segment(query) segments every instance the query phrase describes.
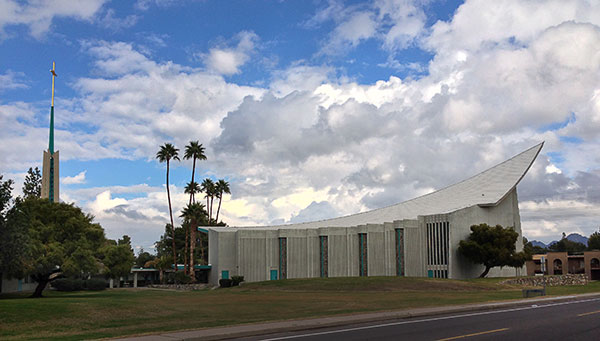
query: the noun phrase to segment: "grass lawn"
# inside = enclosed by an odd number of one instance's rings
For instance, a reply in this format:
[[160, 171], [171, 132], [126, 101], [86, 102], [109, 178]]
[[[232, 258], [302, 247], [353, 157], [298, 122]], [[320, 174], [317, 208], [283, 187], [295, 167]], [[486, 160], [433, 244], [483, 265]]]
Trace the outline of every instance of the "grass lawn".
[[[234, 288], [188, 292], [144, 289], [117, 289], [95, 292], [83, 292], [65, 293], [46, 290], [42, 299], [30, 299], [23, 295], [0, 295], [0, 340], [21, 339], [88, 339], [211, 327], [236, 324], [364, 312], [516, 299], [521, 298], [521, 287], [502, 285], [499, 279], [468, 280], [464, 281], [438, 279], [383, 277], [349, 278], [307, 279], [274, 281], [248, 284]], [[600, 280], [583, 286], [548, 287], [548, 295], [561, 295], [590, 292], [600, 292]]]

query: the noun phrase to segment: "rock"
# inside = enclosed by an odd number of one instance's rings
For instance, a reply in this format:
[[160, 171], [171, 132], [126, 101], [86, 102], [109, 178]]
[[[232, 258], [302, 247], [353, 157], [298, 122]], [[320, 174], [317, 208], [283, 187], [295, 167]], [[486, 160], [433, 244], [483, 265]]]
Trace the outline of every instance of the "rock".
[[525, 277], [521, 277], [505, 280], [499, 283], [504, 284], [512, 285], [531, 286], [543, 286], [545, 281], [545, 286], [554, 286], [577, 285], [586, 285], [588, 282], [588, 277], [584, 274], [568, 274], [564, 275], [544, 276]]
[[179, 290], [185, 291], [200, 290], [204, 289], [208, 287], [208, 284], [203, 283], [201, 284], [159, 284], [161, 285], [153, 284], [149, 285], [146, 287], [151, 288], [164, 289]]

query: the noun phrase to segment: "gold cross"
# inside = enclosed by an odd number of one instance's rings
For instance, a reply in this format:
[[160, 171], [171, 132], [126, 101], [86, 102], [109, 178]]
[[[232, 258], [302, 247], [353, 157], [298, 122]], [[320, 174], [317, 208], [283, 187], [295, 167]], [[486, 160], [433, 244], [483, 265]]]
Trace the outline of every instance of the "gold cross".
[[57, 77], [57, 75], [55, 72], [55, 63], [53, 60], [53, 66], [51, 70], [50, 71], [52, 74], [52, 92], [51, 105], [53, 108], [54, 104], [54, 91], [55, 77]]

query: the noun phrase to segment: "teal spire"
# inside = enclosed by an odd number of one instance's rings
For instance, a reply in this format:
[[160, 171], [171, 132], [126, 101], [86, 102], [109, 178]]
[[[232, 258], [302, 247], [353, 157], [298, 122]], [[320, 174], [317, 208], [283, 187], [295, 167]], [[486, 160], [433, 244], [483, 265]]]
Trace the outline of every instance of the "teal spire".
[[50, 117], [50, 123], [49, 142], [49, 150], [50, 154], [53, 154], [54, 152], [54, 106], [51, 106]]

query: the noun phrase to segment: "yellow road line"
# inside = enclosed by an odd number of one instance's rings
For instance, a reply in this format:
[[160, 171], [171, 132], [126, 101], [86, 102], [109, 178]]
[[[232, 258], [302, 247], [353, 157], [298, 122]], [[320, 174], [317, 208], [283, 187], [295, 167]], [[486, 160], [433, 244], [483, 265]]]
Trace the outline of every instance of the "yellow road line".
[[464, 338], [481, 335], [493, 333], [507, 330], [510, 328], [501, 328], [503, 329], [499, 329], [486, 331], [475, 333], [463, 335], [447, 338], [436, 340], [439, 341], [445, 341], [459, 339]]
[[576, 316], [580, 317], [588, 315], [600, 313], [600, 310], [596, 311], [585, 313], [579, 314]]

